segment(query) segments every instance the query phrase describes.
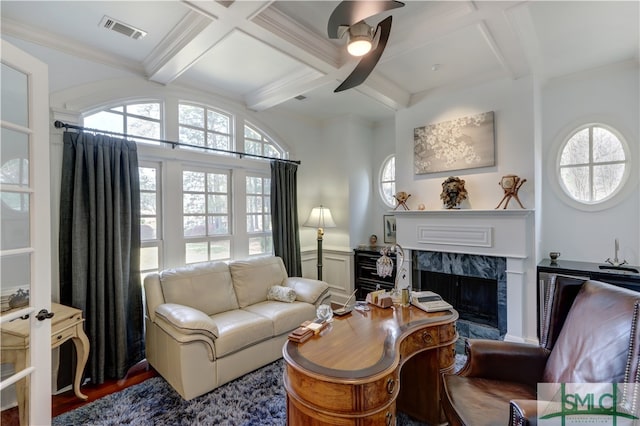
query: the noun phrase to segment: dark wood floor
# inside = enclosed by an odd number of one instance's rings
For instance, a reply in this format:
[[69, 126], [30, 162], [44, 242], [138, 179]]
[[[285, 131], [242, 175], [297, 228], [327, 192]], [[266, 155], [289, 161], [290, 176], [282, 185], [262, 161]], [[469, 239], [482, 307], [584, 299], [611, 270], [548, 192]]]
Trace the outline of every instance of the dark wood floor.
[[[82, 392], [89, 397], [86, 402], [76, 397], [72, 390], [70, 390], [61, 394], [52, 396], [52, 417], [53, 417], [87, 404], [109, 394], [122, 390], [128, 387], [139, 383], [147, 379], [158, 375], [156, 371], [147, 364], [146, 359], [132, 367], [124, 378], [119, 380], [110, 380], [101, 385], [95, 385], [89, 384], [82, 387]], [[2, 411], [0, 422], [1, 426], [19, 426], [18, 408], [14, 408]]]

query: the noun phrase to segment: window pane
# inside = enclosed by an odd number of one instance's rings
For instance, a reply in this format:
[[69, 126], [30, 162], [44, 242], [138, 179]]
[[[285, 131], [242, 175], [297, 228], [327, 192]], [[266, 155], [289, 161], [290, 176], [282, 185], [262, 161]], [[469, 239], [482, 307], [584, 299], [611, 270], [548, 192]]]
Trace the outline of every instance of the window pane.
[[593, 166], [594, 201], [598, 201], [607, 197], [613, 193], [621, 183], [625, 168], [625, 164], [614, 164], [610, 165]]
[[228, 217], [226, 216], [208, 216], [208, 235], [225, 235], [229, 234], [229, 230]]
[[248, 140], [246, 140], [245, 143], [245, 152], [250, 154], [261, 155], [262, 155], [262, 150], [261, 152], [262, 145], [260, 142], [256, 142]]
[[249, 127], [245, 125], [244, 130], [244, 137], [254, 139], [261, 140], [261, 135], [257, 132]]
[[127, 110], [127, 113], [132, 114], [138, 115], [155, 119], [160, 119], [160, 107], [159, 103], [143, 103], [141, 104], [131, 104], [126, 106]]
[[208, 246], [207, 242], [200, 242], [196, 243], [185, 243], [185, 259], [186, 263], [203, 262], [209, 260], [208, 257], [207, 246]]
[[584, 164], [589, 162], [589, 128], [579, 131], [570, 138], [562, 152], [560, 164], [563, 165]]
[[583, 167], [565, 167], [561, 168], [560, 173], [563, 184], [572, 197], [581, 201], [590, 202], [591, 200], [589, 182], [589, 168], [585, 166]]
[[264, 231], [262, 221], [262, 215], [247, 215], [247, 232], [252, 233], [258, 232], [262, 232]]
[[594, 162], [624, 161], [625, 157], [624, 151], [621, 143], [615, 135], [606, 129], [599, 127], [593, 127], [593, 158]]
[[247, 196], [247, 212], [250, 213], [258, 213], [262, 212], [263, 208], [262, 210], [263, 205], [262, 198], [261, 196]]
[[140, 250], [140, 270], [144, 271], [145, 270], [158, 269], [159, 262], [158, 261], [158, 247], [142, 247]]
[[204, 214], [206, 212], [205, 205], [205, 198], [204, 194], [183, 194], [183, 209], [184, 213], [200, 213]]
[[28, 102], [27, 104], [28, 94], [28, 80], [26, 74], [3, 63], [1, 67], [0, 79], [0, 88], [2, 91], [0, 111], [1, 119], [24, 127], [28, 127], [29, 119]]
[[183, 219], [183, 228], [185, 237], [194, 236], [202, 236], [206, 235], [206, 216], [185, 216]]
[[124, 133], [124, 115], [103, 111], [83, 118], [83, 122], [85, 127], [109, 131], [119, 133]]
[[143, 215], [156, 215], [156, 196], [155, 192], [140, 192], [140, 213]]
[[204, 128], [204, 108], [196, 106], [190, 105], [185, 105], [181, 104], [179, 107], [179, 123], [201, 128]]
[[226, 193], [228, 189], [227, 182], [227, 174], [218, 174], [210, 173], [207, 175], [208, 181], [208, 192], [215, 192]]
[[207, 115], [208, 121], [208, 129], [221, 133], [229, 134], [230, 124], [229, 117], [212, 111], [208, 111]]
[[265, 195], [269, 195], [270, 194], [270, 190], [271, 180], [269, 179], [264, 179], [264, 193]]
[[228, 136], [220, 135], [213, 133], [208, 134], [209, 141], [209, 145], [214, 148], [227, 150], [231, 150], [230, 140]]
[[262, 179], [258, 177], [247, 177], [246, 180], [246, 190], [247, 194], [261, 194], [262, 192]]
[[201, 146], [205, 146], [204, 131], [201, 131], [184, 127], [179, 127], [179, 141], [185, 143], [193, 145]]
[[227, 213], [228, 211], [227, 201], [228, 197], [225, 195], [208, 195], [208, 209], [207, 213], [212, 214], [216, 213], [221, 214]]
[[210, 260], [221, 260], [230, 259], [231, 255], [230, 254], [230, 240], [219, 240], [210, 242]]
[[382, 175], [382, 181], [394, 181], [395, 179], [395, 157], [392, 157], [386, 164], [384, 167]]
[[153, 240], [157, 239], [157, 221], [155, 217], [144, 217], [140, 219], [141, 223], [141, 240], [144, 241], [149, 240]]
[[263, 208], [265, 213], [271, 213], [270, 202], [270, 197], [264, 197], [263, 200]]
[[183, 191], [199, 191], [204, 192], [205, 188], [205, 173], [199, 172], [183, 171]]
[[140, 190], [144, 190], [155, 191], [156, 189], [156, 169], [151, 167], [139, 167]]
[[392, 205], [396, 202], [395, 201], [394, 195], [396, 191], [395, 190], [395, 182], [387, 182], [389, 183], [384, 183], [380, 186], [382, 186], [383, 197], [387, 204]]
[[267, 156], [278, 158], [282, 157], [281, 156], [280, 152], [277, 151], [272, 145], [266, 144], [264, 147], [264, 155]]
[[[127, 117], [127, 134], [137, 136], [141, 136], [158, 139], [160, 138], [160, 123], [132, 117]], [[147, 143], [151, 141], [149, 141], [142, 141]]]
[[22, 254], [2, 256], [0, 263], [0, 283], [3, 295], [6, 294], [5, 290], [13, 288], [30, 289], [31, 278], [30, 274], [31, 270], [31, 256], [28, 254]]
[[0, 158], [2, 162], [0, 173], [0, 182], [7, 184], [29, 186], [29, 143], [28, 136], [29, 135], [4, 128], [2, 128], [0, 135], [2, 143], [0, 145]]
[[1, 231], [1, 240], [0, 249], [3, 250], [26, 248], [30, 246], [30, 237], [29, 194], [8, 192], [3, 191], [0, 196], [2, 202]]
[[266, 232], [270, 232], [272, 231], [272, 227], [271, 216], [270, 214], [265, 214], [264, 217], [265, 230]]
[[266, 237], [253, 237], [249, 239], [249, 255], [255, 255], [264, 254], [268, 252], [267, 245]]

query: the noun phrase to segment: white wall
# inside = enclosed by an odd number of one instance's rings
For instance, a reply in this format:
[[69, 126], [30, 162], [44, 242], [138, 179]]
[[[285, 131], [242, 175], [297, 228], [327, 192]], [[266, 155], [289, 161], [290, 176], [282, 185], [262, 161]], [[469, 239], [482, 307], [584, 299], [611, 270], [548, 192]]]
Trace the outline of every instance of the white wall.
[[[526, 209], [535, 209], [534, 194], [534, 128], [533, 81], [530, 77], [517, 80], [504, 80], [492, 82], [456, 91], [432, 93], [409, 108], [398, 112], [396, 119], [396, 190], [412, 194], [407, 205], [414, 211], [420, 203], [425, 204], [427, 210], [438, 210], [442, 208], [442, 203], [439, 197], [442, 190], [442, 182], [449, 176], [458, 176], [466, 181], [465, 186], [468, 192], [468, 208], [477, 209], [494, 209], [503, 197], [503, 191], [498, 184], [502, 176], [509, 174], [515, 174], [528, 180], [519, 191], [519, 196]], [[413, 134], [414, 128], [475, 114], [494, 110], [495, 130], [495, 166], [489, 167], [429, 174], [415, 175], [413, 165]], [[513, 200], [509, 205], [509, 209], [520, 208]]]
[[[627, 62], [563, 77], [549, 82], [544, 86], [542, 99], [543, 125], [542, 162], [543, 160], [542, 202], [543, 206], [540, 251], [545, 256], [550, 251], [561, 251], [561, 259], [597, 262], [602, 262], [609, 257], [614, 258], [614, 239], [618, 237], [620, 244], [619, 260], [625, 259], [632, 265], [640, 265], [640, 190], [637, 185], [640, 166], [639, 130], [639, 80], [638, 62]], [[621, 132], [630, 146], [632, 153], [632, 177], [634, 186], [619, 204], [605, 210], [594, 212], [581, 211], [568, 205], [553, 189], [550, 180], [556, 176], [547, 172], [549, 163], [553, 164], [560, 139], [577, 126], [591, 120], [599, 121], [612, 126]]]
[[372, 234], [376, 234], [378, 238], [378, 245], [384, 245], [384, 235], [383, 216], [393, 210], [385, 204], [379, 194], [379, 174], [382, 166], [386, 159], [391, 155], [395, 155], [395, 119], [391, 119], [376, 123], [373, 129], [373, 136], [372, 147], [373, 151], [372, 160], [372, 194], [370, 206], [371, 218], [373, 221], [370, 231], [363, 238], [362, 244], [368, 244], [368, 237]]

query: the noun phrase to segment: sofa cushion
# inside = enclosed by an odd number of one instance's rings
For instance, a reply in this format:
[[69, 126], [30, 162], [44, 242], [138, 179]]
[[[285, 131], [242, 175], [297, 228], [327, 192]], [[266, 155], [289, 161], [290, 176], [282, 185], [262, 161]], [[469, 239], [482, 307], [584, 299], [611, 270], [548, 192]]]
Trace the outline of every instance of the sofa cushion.
[[228, 265], [223, 262], [212, 263], [208, 262], [166, 270], [160, 273], [160, 279], [165, 302], [188, 306], [201, 311], [207, 315], [211, 315], [239, 308], [232, 282]]
[[267, 300], [267, 295], [269, 288], [275, 285], [282, 285], [287, 277], [287, 273], [281, 258], [273, 256], [266, 256], [230, 262], [229, 266], [239, 306], [243, 308], [247, 306]]
[[228, 355], [255, 344], [273, 337], [273, 328], [272, 321], [268, 318], [245, 310], [238, 309], [221, 313], [211, 316], [218, 327], [218, 337], [215, 341], [216, 355], [219, 358]]
[[297, 328], [305, 321], [314, 319], [316, 314], [314, 305], [306, 303], [300, 302], [287, 303], [275, 301], [267, 301], [248, 306], [243, 309], [269, 319], [273, 325], [273, 335], [278, 335], [289, 332]]
[[289, 287], [283, 286], [273, 286], [269, 288], [267, 295], [267, 300], [277, 301], [290, 303], [296, 301], [296, 295], [295, 290]]
[[583, 285], [575, 300], [549, 357], [543, 376], [543, 381], [550, 383], [624, 383], [631, 334], [634, 328], [636, 305], [640, 298], [640, 294], [630, 290], [595, 281], [587, 281]]

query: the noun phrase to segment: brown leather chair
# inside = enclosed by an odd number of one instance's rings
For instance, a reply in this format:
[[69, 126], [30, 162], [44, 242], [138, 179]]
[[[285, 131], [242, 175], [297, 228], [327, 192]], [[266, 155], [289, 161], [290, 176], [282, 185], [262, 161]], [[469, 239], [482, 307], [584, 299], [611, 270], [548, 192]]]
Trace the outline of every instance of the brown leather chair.
[[550, 285], [545, 298], [544, 315], [541, 327], [540, 346], [512, 342], [470, 339], [466, 343], [467, 362], [457, 374], [443, 374], [442, 408], [450, 425], [518, 425], [537, 424], [537, 383], [639, 383], [638, 363], [640, 363], [637, 325], [640, 302], [640, 293], [597, 281], [584, 281], [573, 278], [557, 276]]

